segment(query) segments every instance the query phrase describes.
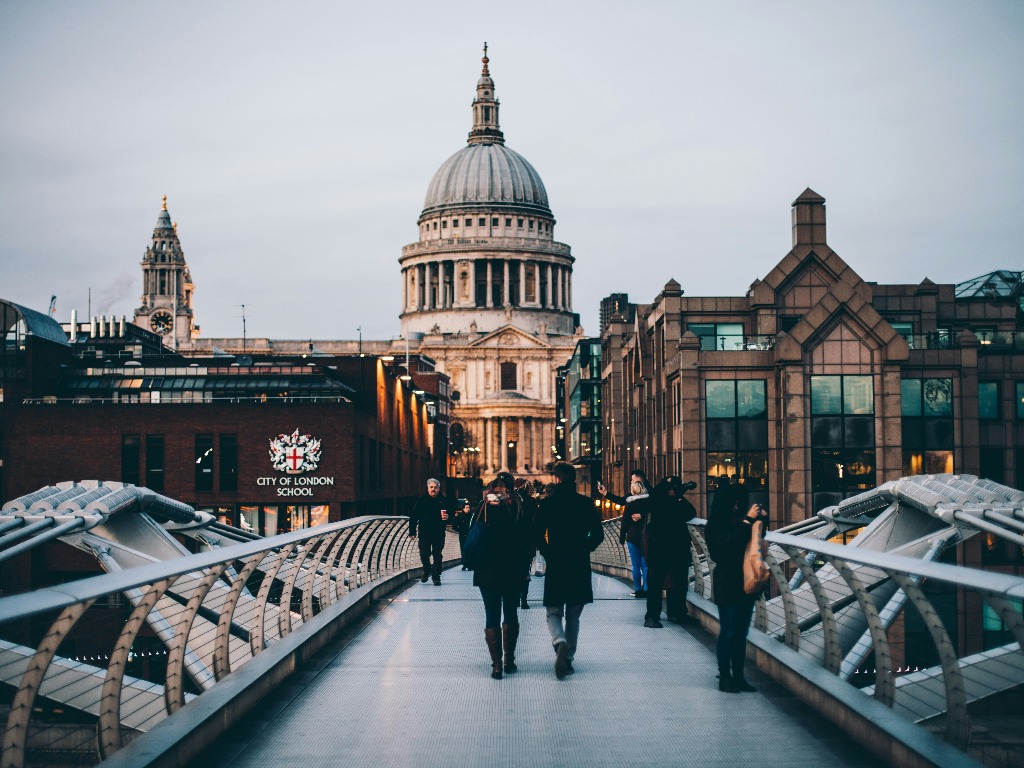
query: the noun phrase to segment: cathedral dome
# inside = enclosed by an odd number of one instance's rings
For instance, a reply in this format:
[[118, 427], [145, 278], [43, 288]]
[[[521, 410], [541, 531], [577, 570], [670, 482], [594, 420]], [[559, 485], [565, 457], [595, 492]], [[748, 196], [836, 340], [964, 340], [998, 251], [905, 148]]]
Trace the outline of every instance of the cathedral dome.
[[524, 157], [500, 143], [472, 143], [457, 152], [445, 161], [435, 174], [428, 188], [422, 215], [435, 214], [447, 208], [514, 209], [551, 216], [546, 190], [539, 174]]

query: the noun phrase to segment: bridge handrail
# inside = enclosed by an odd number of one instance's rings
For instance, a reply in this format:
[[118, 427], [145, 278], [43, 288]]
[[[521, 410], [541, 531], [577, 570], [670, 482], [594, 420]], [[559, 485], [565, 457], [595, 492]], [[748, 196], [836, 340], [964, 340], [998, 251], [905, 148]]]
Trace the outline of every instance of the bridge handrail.
[[[375, 592], [359, 589], [375, 582], [388, 591], [421, 566], [415, 539], [407, 535], [408, 517], [365, 516], [231, 545], [0, 599], [0, 681], [15, 688], [3, 735], [1, 768], [20, 768], [29, 764], [27, 754], [39, 754], [45, 762], [50, 749], [62, 754], [91, 752], [93, 760], [103, 760], [210, 688], [262, 652], [273, 654], [277, 644], [286, 656], [294, 644], [280, 642], [303, 625], [312, 622], [303, 642], [321, 643], [317, 634], [341, 620], [352, 607], [365, 607]], [[97, 726], [51, 725], [34, 714], [38, 697], [97, 717]], [[443, 557], [450, 562], [457, 557], [457, 535], [448, 533]], [[75, 644], [104, 649], [80, 659], [75, 655]], [[147, 623], [155, 636], [136, 643]], [[89, 612], [91, 619], [78, 623]]]
[[106, 573], [26, 593], [0, 597], [0, 615], [3, 623], [19, 620], [43, 613], [73, 606], [91, 599], [98, 599], [116, 592], [122, 592], [154, 583], [159, 580], [219, 565], [226, 561], [241, 560], [260, 552], [279, 551], [288, 545], [303, 542], [314, 536], [321, 536], [377, 520], [409, 521], [407, 517], [370, 515], [358, 517], [229, 546], [170, 560], [156, 562], [117, 572]]
[[[770, 586], [756, 603], [754, 627], [836, 676], [835, 685], [849, 685], [917, 724], [943, 719], [945, 741], [983, 762], [1002, 758], [1004, 745], [973, 744], [967, 692], [976, 699], [1024, 685], [1024, 578], [830, 542], [816, 538], [769, 532], [764, 536], [769, 545]], [[969, 611], [980, 625], [984, 606], [998, 617], [1011, 642], [998, 648], [969, 648], [958, 655], [957, 646], [968, 642], [962, 627], [948, 625], [929, 592], [956, 596], [956, 623]], [[921, 626], [920, 637], [930, 640], [933, 660], [927, 669], [904, 667], [888, 635], [909, 604], [913, 605]], [[693, 558], [692, 589], [710, 609], [715, 566], [703, 536], [707, 520], [695, 519], [689, 523]], [[604, 521], [606, 537], [612, 546], [601, 545], [592, 555], [592, 564], [624, 577], [630, 570], [628, 555], [616, 541], [621, 517]], [[937, 689], [942, 705], [929, 691], [929, 685]], [[925, 581], [946, 586], [930, 591]], [[873, 655], [873, 669], [860, 668]], [[942, 549], [933, 543], [928, 556]], [[1018, 746], [1017, 759], [1024, 758]]]

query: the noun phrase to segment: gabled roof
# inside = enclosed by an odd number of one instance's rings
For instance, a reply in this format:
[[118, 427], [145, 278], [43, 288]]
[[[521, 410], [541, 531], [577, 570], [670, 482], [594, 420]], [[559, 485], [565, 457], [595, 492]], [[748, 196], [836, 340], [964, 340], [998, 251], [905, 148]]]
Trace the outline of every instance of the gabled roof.
[[532, 335], [512, 325], [506, 325], [472, 342], [469, 346], [476, 347], [488, 347], [513, 346], [517, 347], [532, 346], [548, 349], [551, 345]]

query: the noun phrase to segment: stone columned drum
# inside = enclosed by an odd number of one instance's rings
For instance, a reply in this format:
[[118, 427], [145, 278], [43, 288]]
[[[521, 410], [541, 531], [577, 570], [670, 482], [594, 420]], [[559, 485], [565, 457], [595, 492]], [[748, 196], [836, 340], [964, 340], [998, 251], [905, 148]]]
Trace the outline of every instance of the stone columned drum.
[[523, 156], [506, 146], [499, 122], [499, 107], [485, 49], [483, 68], [472, 104], [473, 121], [467, 145], [446, 160], [431, 179], [418, 222], [419, 240], [404, 247], [400, 261], [403, 283], [401, 316], [403, 336], [413, 348], [437, 360], [438, 369], [448, 374], [459, 397], [453, 419], [462, 425], [468, 453], [455, 457], [456, 474], [477, 474], [486, 479], [503, 468], [521, 475], [546, 475], [545, 467], [554, 457], [554, 369], [565, 362], [582, 330], [572, 309], [571, 283], [573, 259], [569, 246], [554, 240], [555, 221], [541, 175]]

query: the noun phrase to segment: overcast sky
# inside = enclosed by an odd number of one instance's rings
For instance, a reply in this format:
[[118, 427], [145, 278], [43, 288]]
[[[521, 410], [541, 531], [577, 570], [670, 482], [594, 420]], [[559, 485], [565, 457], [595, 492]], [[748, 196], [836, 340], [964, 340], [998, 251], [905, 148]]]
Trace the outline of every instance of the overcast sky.
[[44, 311], [55, 294], [60, 321], [75, 307], [84, 318], [91, 287], [93, 314], [132, 314], [141, 294], [141, 262], [165, 193], [196, 285], [196, 317], [204, 336], [241, 336], [240, 304], [245, 304], [250, 337], [333, 338], [388, 338], [399, 334], [401, 247], [417, 239], [416, 221], [433, 172], [466, 142], [483, 41], [487, 40], [507, 145], [526, 157], [543, 177], [557, 224], [554, 236], [575, 254], [574, 304], [588, 333], [597, 333], [597, 302], [612, 291], [648, 303], [673, 276], [688, 295], [741, 295], [791, 248], [790, 203], [808, 186], [828, 199], [828, 242], [866, 281], [955, 283], [996, 269], [1024, 269], [1024, 2], [527, 2], [499, 5], [476, 2], [61, 2], [0, 0], [0, 297]]

